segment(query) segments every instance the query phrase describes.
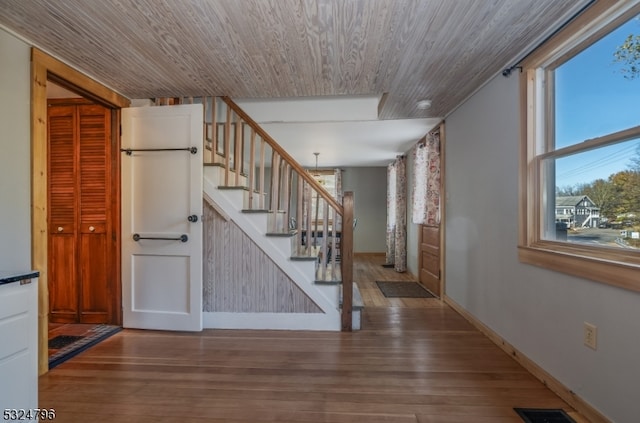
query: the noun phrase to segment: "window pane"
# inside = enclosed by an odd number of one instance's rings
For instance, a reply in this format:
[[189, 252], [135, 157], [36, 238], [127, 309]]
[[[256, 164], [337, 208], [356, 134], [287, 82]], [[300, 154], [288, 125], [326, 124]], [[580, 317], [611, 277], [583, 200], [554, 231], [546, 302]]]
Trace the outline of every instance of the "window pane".
[[[621, 247], [634, 247], [638, 244], [631, 239], [634, 232], [640, 231], [640, 138], [559, 158], [551, 158], [543, 161], [542, 168], [547, 185], [544, 193], [554, 193], [543, 195], [543, 239], [583, 243], [594, 245]], [[621, 236], [621, 230], [629, 231], [628, 235]]]
[[[615, 52], [636, 54], [635, 66], [640, 68], [640, 50], [636, 50], [640, 42], [640, 18], [635, 17], [555, 70], [555, 141], [556, 149], [632, 127], [640, 125], [640, 74], [632, 72], [632, 65], [616, 59]], [[630, 49], [620, 49], [626, 42], [630, 42]]]

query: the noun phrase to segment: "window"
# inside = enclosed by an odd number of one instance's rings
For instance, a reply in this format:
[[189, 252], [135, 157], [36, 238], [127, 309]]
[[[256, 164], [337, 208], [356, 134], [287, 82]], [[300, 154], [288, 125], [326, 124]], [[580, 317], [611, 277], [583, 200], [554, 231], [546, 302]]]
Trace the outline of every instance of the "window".
[[523, 64], [523, 132], [521, 225], [519, 255], [521, 261], [599, 281], [640, 291], [640, 225], [640, 90], [640, 5], [633, 2], [617, 2], [609, 0], [596, 3], [527, 58]]
[[[319, 170], [310, 171], [310, 172], [315, 180], [323, 186], [333, 198], [338, 199], [337, 192], [335, 170]], [[316, 215], [320, 223], [324, 220], [324, 200], [314, 189], [312, 192], [312, 203], [311, 207], [312, 217], [315, 221]], [[329, 223], [332, 223], [330, 219]], [[320, 205], [320, 207], [316, 206]]]

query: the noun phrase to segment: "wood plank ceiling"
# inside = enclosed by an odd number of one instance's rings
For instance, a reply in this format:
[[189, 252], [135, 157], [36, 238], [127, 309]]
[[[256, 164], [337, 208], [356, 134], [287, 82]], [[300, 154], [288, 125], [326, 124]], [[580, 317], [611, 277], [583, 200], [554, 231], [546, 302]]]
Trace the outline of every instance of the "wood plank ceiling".
[[[1, 0], [0, 24], [130, 98], [169, 96], [227, 95], [233, 98], [279, 98], [309, 96], [388, 94], [380, 111], [380, 119], [418, 118], [445, 116], [483, 83], [509, 65], [523, 51], [542, 38], [589, 1], [585, 0], [182, 0]], [[426, 111], [417, 109], [416, 102], [425, 98], [432, 100], [432, 107]]]

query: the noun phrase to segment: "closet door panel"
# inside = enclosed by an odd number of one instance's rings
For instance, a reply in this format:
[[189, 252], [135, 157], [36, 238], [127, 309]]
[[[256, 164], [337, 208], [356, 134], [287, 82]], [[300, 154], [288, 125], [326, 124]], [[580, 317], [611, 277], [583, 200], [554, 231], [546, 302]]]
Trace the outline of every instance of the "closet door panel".
[[49, 289], [50, 321], [53, 323], [75, 323], [78, 319], [78, 287], [76, 275], [76, 243], [75, 236], [71, 235], [61, 235], [55, 234], [49, 237]]
[[80, 237], [79, 256], [80, 278], [80, 322], [85, 323], [108, 323], [110, 314], [109, 281], [111, 280], [111, 265], [109, 261], [107, 235], [110, 231], [110, 171], [111, 167], [110, 146], [110, 114], [109, 110], [97, 105], [78, 106], [79, 136], [79, 213]]
[[109, 309], [110, 303], [108, 293], [109, 288], [108, 281], [106, 276], [109, 272], [107, 266], [107, 243], [106, 234], [103, 227], [92, 230], [83, 227], [80, 237], [80, 277], [81, 282], [80, 287], [81, 291], [80, 312], [80, 323], [109, 323]]
[[49, 197], [48, 218], [49, 223], [48, 268], [49, 309], [52, 322], [61, 323], [75, 322], [78, 316], [78, 296], [76, 262], [77, 257], [76, 242], [77, 201], [76, 164], [76, 146], [75, 139], [77, 135], [75, 116], [75, 107], [49, 107], [48, 122], [49, 145], [48, 154], [48, 193]]

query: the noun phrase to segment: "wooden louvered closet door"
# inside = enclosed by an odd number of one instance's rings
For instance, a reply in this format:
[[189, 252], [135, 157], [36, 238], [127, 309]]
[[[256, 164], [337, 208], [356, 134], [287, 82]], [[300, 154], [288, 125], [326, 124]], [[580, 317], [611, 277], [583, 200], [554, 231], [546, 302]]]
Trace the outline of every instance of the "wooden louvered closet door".
[[50, 321], [60, 323], [111, 323], [113, 319], [112, 260], [108, 234], [112, 234], [111, 186], [111, 111], [103, 106], [92, 104], [56, 105], [50, 103], [48, 117], [49, 146], [48, 150], [49, 240], [49, 299]]

